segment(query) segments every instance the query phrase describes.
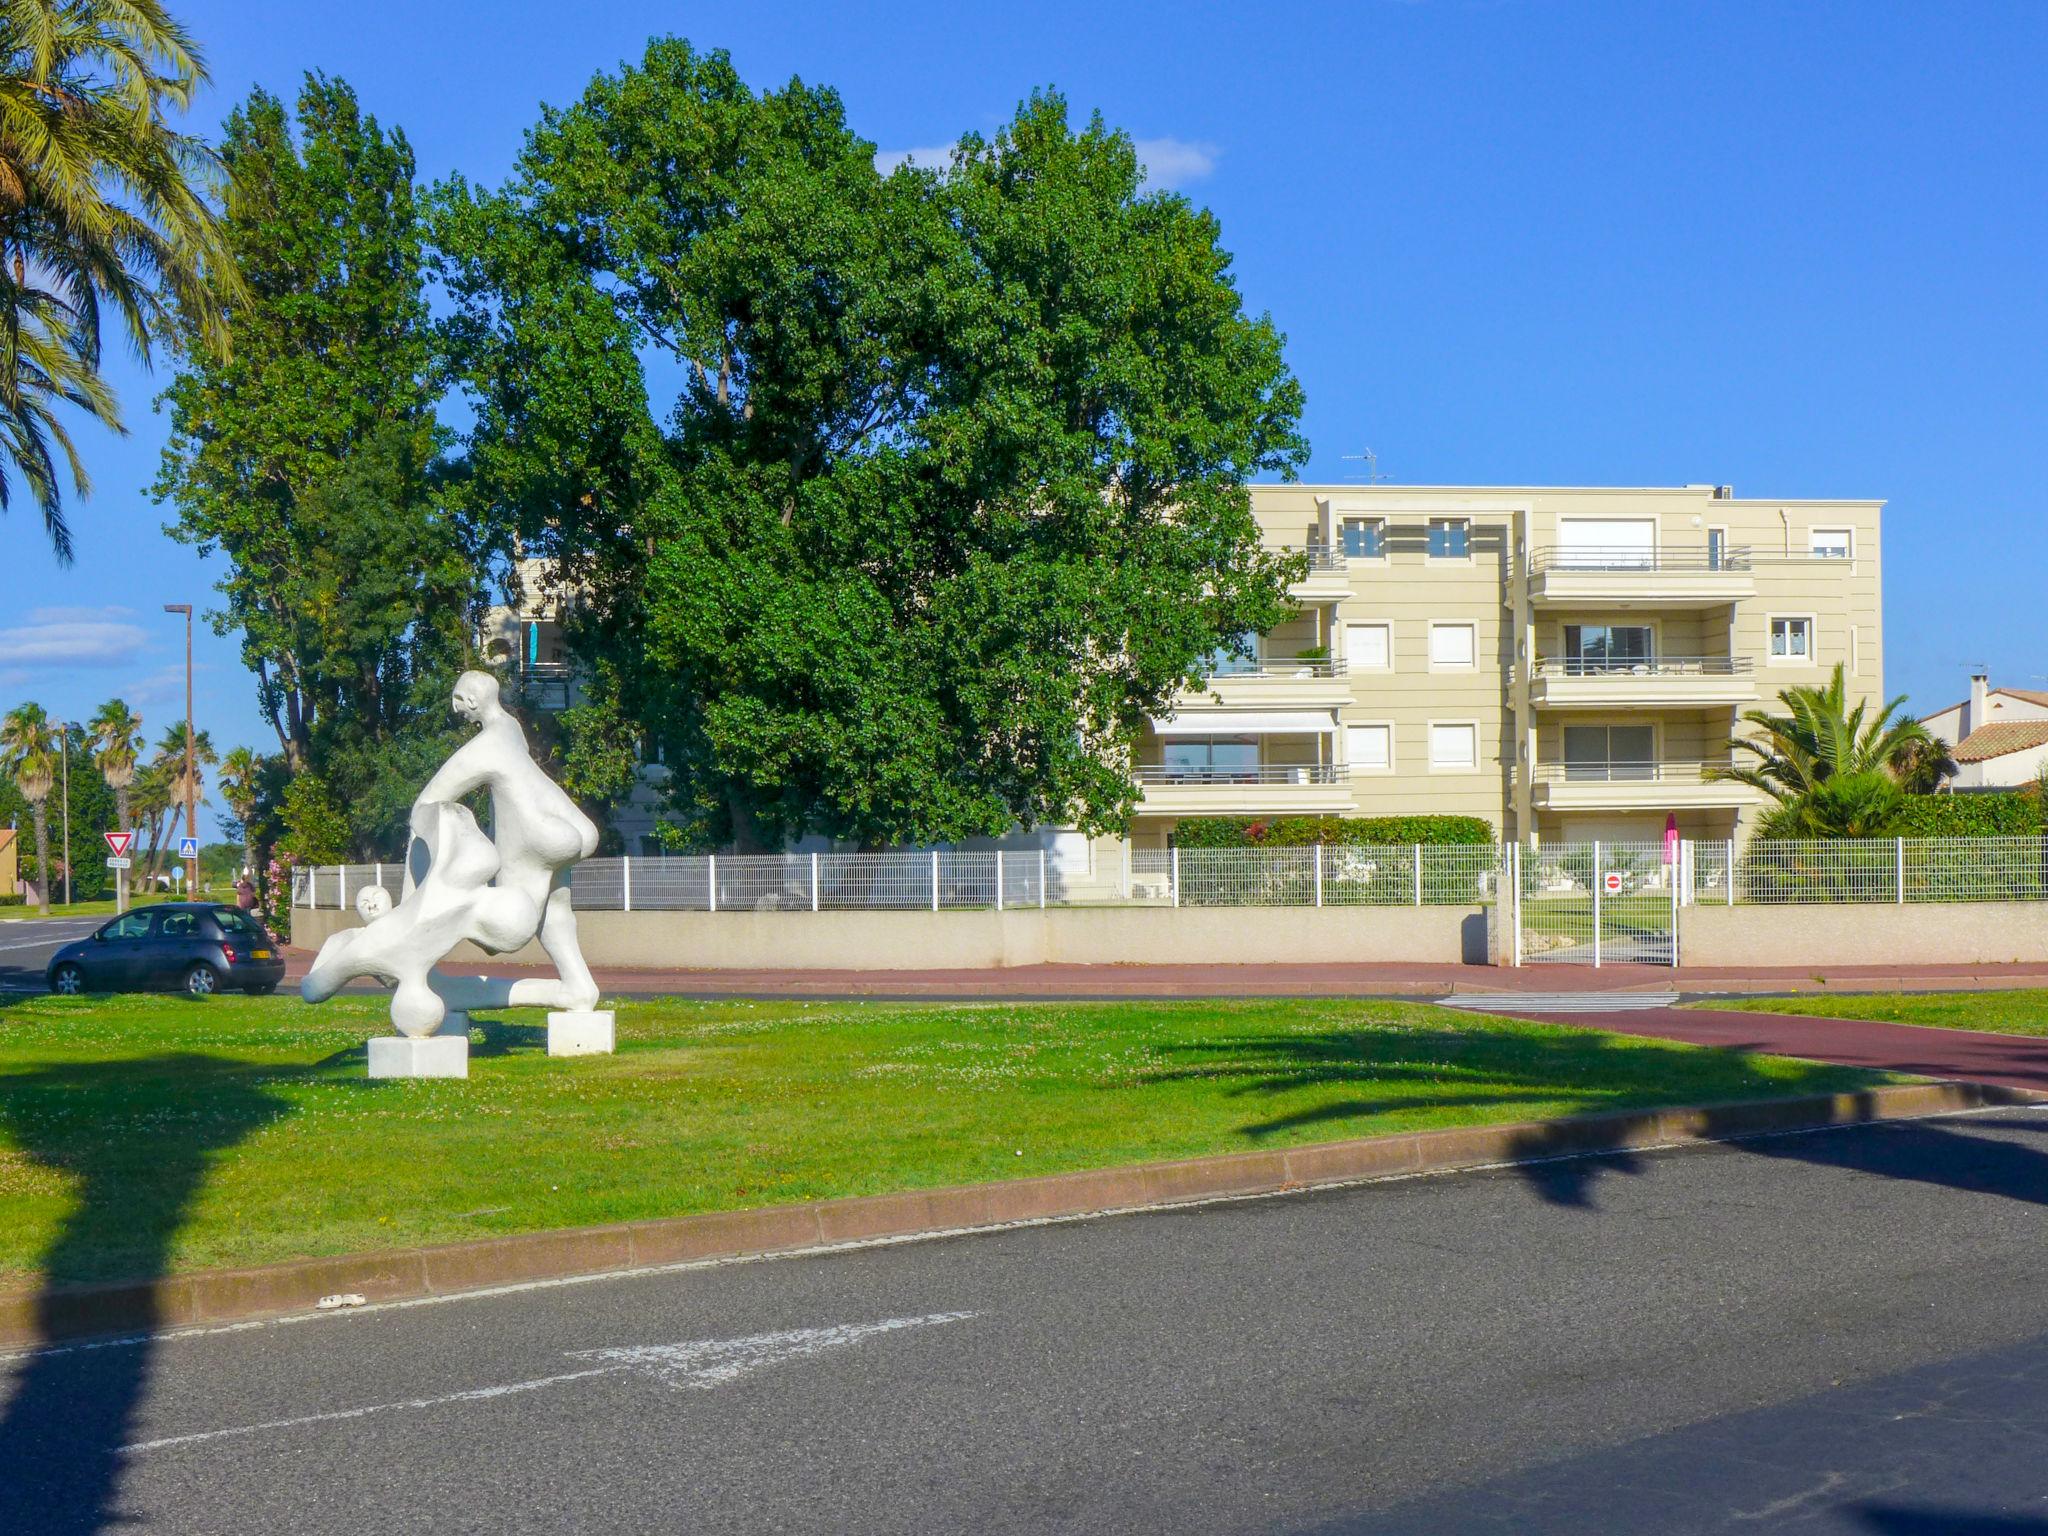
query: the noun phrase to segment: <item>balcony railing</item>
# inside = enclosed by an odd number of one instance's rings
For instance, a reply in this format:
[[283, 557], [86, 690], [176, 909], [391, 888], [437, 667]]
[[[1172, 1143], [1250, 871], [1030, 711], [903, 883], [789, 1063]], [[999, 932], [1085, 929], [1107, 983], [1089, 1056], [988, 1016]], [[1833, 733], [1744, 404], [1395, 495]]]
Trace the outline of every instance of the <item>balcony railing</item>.
[[1170, 786], [1235, 785], [1332, 785], [1340, 782], [1341, 768], [1327, 765], [1299, 765], [1232, 767], [1189, 767], [1170, 765], [1141, 765], [1134, 772], [1139, 784]]
[[1725, 760], [1667, 760], [1649, 761], [1620, 760], [1606, 761], [1552, 761], [1535, 764], [1530, 774], [1532, 782], [1542, 784], [1644, 783], [1698, 784], [1712, 782], [1714, 770], [1725, 770], [1733, 765]]
[[536, 682], [549, 682], [566, 681], [573, 676], [573, 664], [568, 662], [549, 662], [536, 660], [519, 662], [516, 670], [519, 677]]
[[1270, 544], [1265, 547], [1273, 554], [1305, 556], [1309, 574], [1340, 572], [1346, 569], [1346, 557], [1340, 548], [1322, 543], [1311, 543], [1304, 546]]
[[1308, 679], [1313, 678], [1331, 678], [1346, 675], [1345, 661], [1335, 658], [1291, 658], [1261, 657], [1248, 660], [1233, 660], [1211, 668], [1208, 674], [1211, 681], [1224, 678], [1254, 677]]
[[1752, 551], [1747, 547], [1722, 548], [1606, 548], [1550, 545], [1538, 547], [1531, 552], [1529, 566], [1532, 573], [1545, 571], [1639, 573], [1750, 572]]
[[1725, 656], [1707, 657], [1682, 657], [1661, 656], [1650, 658], [1555, 658], [1539, 659], [1533, 674], [1540, 677], [1651, 677], [1684, 676], [1724, 677], [1748, 674], [1754, 671], [1754, 658]]

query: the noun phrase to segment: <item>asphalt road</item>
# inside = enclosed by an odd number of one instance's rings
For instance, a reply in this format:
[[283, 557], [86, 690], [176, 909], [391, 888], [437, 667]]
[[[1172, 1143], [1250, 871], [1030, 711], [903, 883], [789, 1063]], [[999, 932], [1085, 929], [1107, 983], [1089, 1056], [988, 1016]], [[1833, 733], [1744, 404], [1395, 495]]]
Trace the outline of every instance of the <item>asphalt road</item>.
[[0, 1404], [0, 1529], [12, 1533], [1004, 1531], [1642, 1532], [2045, 1533], [2048, 1519], [2048, 1109], [2004, 1112], [1464, 1175], [562, 1286], [15, 1359]]
[[45, 972], [48, 961], [57, 949], [94, 931], [109, 920], [104, 916], [75, 918], [29, 919], [0, 922], [0, 994], [26, 991], [39, 993], [46, 990]]

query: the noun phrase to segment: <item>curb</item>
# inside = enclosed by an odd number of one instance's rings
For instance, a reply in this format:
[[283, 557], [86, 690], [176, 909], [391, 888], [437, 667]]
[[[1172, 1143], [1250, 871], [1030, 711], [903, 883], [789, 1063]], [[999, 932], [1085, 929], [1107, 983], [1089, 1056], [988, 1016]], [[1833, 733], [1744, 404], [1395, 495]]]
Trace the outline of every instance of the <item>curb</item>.
[[669, 1218], [126, 1283], [0, 1293], [0, 1348], [29, 1348], [68, 1339], [250, 1321], [313, 1310], [323, 1296], [355, 1292], [371, 1304], [440, 1296], [504, 1285], [672, 1265], [790, 1253], [867, 1240], [901, 1238], [1418, 1175], [1925, 1117], [1993, 1107], [2048, 1103], [2048, 1094], [1970, 1083], [1936, 1082], [1833, 1095], [1627, 1112], [1561, 1120], [1429, 1131], [957, 1187]]

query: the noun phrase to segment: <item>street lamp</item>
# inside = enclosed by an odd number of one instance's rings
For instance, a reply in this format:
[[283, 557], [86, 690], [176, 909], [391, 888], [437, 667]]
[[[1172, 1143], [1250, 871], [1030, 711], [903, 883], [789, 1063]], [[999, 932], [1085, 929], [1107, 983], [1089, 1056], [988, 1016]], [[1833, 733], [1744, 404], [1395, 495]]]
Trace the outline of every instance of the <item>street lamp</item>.
[[165, 613], [183, 614], [185, 621], [186, 663], [185, 779], [186, 821], [185, 836], [193, 841], [194, 857], [189, 860], [186, 888], [188, 899], [196, 894], [198, 873], [196, 815], [196, 756], [193, 723], [192, 609], [190, 604], [165, 604]]
[[64, 855], [65, 906], [73, 903], [72, 866], [73, 854], [69, 816], [68, 791], [68, 748], [69, 732], [73, 727], [71, 722], [58, 722], [60, 737], [62, 843]]

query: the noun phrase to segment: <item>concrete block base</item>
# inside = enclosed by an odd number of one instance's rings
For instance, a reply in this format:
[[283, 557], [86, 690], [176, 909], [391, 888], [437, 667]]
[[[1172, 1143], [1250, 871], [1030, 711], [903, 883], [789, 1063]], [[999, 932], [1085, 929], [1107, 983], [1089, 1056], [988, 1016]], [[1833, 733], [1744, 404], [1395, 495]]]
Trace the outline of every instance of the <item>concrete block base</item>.
[[368, 1043], [368, 1075], [371, 1079], [400, 1078], [466, 1078], [468, 1074], [469, 1041], [466, 1034], [452, 1036], [442, 1034], [421, 1038], [398, 1036], [372, 1038]]
[[599, 1011], [549, 1011], [548, 1016], [548, 1055], [567, 1056], [590, 1054], [612, 1054], [615, 1048], [615, 1014], [609, 1010]]

